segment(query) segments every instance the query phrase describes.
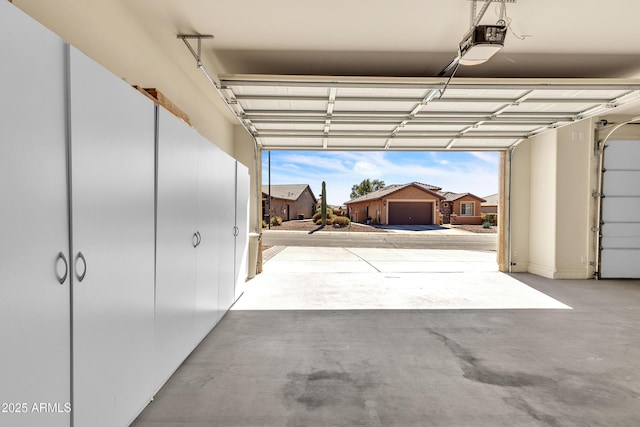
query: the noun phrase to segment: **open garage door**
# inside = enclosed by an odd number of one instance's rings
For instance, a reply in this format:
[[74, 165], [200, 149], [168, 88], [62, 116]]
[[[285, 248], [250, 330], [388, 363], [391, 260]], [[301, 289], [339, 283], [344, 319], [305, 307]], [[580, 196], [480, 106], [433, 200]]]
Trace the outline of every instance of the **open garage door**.
[[602, 215], [601, 259], [600, 278], [640, 278], [640, 221], [640, 146], [640, 140], [616, 140], [607, 142], [604, 157]]
[[433, 202], [389, 202], [389, 214], [388, 223], [391, 225], [428, 225], [433, 224], [433, 218], [432, 214], [433, 210]]

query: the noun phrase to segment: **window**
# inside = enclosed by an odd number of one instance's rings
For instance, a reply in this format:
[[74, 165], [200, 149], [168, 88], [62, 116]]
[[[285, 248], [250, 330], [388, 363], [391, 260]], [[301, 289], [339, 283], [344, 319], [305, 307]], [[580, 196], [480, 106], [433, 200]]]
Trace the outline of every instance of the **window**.
[[461, 206], [460, 214], [464, 216], [473, 216], [474, 214], [474, 202], [463, 202], [462, 201]]

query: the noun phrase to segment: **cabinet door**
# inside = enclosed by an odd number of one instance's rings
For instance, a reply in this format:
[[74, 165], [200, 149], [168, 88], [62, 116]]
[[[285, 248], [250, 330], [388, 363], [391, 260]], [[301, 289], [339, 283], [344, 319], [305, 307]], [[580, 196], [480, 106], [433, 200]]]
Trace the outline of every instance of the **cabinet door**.
[[[70, 293], [68, 276], [60, 283], [66, 271], [62, 257], [69, 259], [66, 164], [65, 69], [65, 45], [61, 40], [8, 2], [4, 1], [0, 3], [0, 54], [2, 58], [0, 86], [0, 213], [0, 282], [2, 290], [0, 301], [0, 402], [12, 405], [9, 413], [0, 413], [0, 424], [9, 426], [68, 426], [71, 418], [63, 405], [70, 403]], [[35, 412], [32, 404], [41, 402], [61, 405], [62, 412]], [[22, 413], [23, 407], [19, 403], [27, 403], [26, 413]]]
[[248, 259], [248, 216], [250, 185], [248, 168], [240, 163], [236, 161], [236, 189], [235, 202], [236, 210], [235, 223], [236, 229], [235, 252], [235, 299], [239, 298], [243, 292], [248, 273], [247, 265]]
[[220, 256], [219, 285], [219, 301], [222, 316], [228, 310], [235, 300], [235, 269], [234, 265], [235, 253], [235, 177], [236, 171], [235, 160], [223, 153], [219, 158], [217, 169], [216, 167], [218, 185], [221, 190], [219, 208], [222, 228], [219, 243], [221, 250]]
[[127, 426], [149, 401], [153, 393], [152, 361], [154, 317], [154, 110], [151, 102], [121, 80], [75, 49], [70, 50], [72, 189], [72, 245], [74, 257], [73, 302], [73, 318], [74, 422], [76, 426]]
[[157, 391], [188, 355], [196, 344], [195, 328], [196, 298], [195, 282], [197, 241], [198, 155], [198, 134], [162, 108], [158, 108], [157, 232], [156, 275], [155, 383]]
[[220, 251], [219, 244], [219, 238], [222, 228], [220, 223], [218, 183], [216, 181], [216, 165], [218, 148], [202, 137], [199, 144], [199, 154], [198, 213], [198, 230], [200, 234], [200, 242], [197, 248], [196, 293], [196, 337], [198, 341], [208, 334], [218, 321], [221, 316], [218, 304], [218, 283], [219, 255]]

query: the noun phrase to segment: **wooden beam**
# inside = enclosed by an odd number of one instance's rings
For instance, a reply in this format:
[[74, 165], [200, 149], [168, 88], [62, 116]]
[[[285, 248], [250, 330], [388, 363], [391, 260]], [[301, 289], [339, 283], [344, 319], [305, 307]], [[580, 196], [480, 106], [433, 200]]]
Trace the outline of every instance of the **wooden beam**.
[[157, 104], [161, 106], [174, 115], [182, 120], [190, 126], [192, 126], [188, 115], [185, 113], [178, 107], [174, 104], [165, 96], [161, 92], [154, 88], [141, 88], [137, 86], [132, 86]]

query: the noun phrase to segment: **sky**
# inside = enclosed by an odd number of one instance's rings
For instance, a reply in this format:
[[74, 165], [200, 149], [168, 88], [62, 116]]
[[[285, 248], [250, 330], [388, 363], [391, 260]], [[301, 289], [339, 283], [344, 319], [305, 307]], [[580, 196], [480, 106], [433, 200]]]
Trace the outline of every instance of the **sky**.
[[[271, 151], [271, 184], [309, 184], [315, 196], [319, 199], [322, 181], [326, 181], [327, 200], [330, 205], [338, 206], [349, 200], [352, 186], [360, 183], [365, 179], [380, 179], [387, 185], [420, 182], [440, 187], [445, 191], [460, 193], [468, 192], [480, 197], [498, 193], [498, 164], [499, 154], [494, 152], [382, 152]], [[268, 170], [268, 151], [263, 151], [263, 185], [267, 186], [269, 181]]]

